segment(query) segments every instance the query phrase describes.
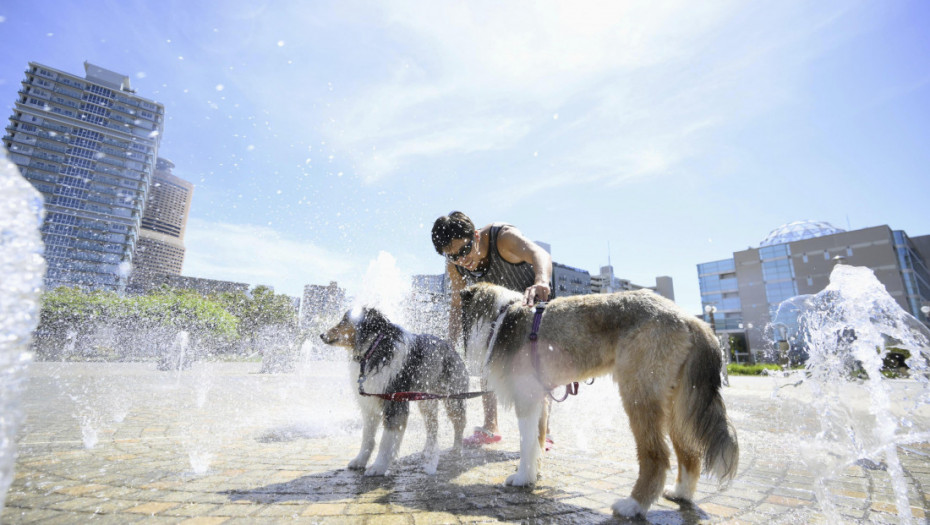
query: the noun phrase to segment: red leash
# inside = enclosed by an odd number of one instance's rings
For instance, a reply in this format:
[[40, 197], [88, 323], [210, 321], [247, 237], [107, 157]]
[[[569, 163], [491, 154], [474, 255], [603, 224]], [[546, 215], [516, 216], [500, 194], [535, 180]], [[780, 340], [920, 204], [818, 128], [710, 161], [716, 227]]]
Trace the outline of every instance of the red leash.
[[363, 388], [363, 384], [366, 379], [365, 370], [369, 359], [377, 346], [383, 338], [383, 334], [379, 334], [366, 353], [360, 362], [360, 375], [358, 381], [360, 396], [377, 397], [384, 400], [402, 402], [439, 399], [447, 398], [454, 399], [464, 399], [476, 397], [491, 393], [486, 391], [478, 392], [471, 392], [452, 394], [436, 394], [424, 392], [415, 392], [411, 391], [377, 394], [364, 392]]
[[460, 393], [454, 394], [436, 394], [424, 392], [407, 391], [403, 392], [377, 394], [373, 393], [366, 393], [360, 388], [359, 394], [363, 396], [376, 397], [384, 400], [402, 402], [441, 399], [449, 398], [450, 399], [465, 399], [477, 397], [490, 393], [489, 391]]

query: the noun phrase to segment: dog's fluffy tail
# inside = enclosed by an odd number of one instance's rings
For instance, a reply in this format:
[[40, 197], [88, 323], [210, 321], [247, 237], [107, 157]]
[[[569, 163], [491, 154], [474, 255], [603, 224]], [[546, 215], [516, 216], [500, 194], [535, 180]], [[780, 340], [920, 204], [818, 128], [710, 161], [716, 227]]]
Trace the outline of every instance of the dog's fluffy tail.
[[720, 393], [721, 379], [722, 354], [716, 337], [705, 324], [695, 319], [690, 322], [693, 350], [684, 364], [682, 375], [682, 388], [678, 389], [682, 397], [679, 401], [685, 410], [683, 415], [687, 420], [687, 427], [691, 429], [694, 442], [703, 453], [704, 472], [712, 475], [723, 483], [729, 482], [736, 475], [739, 457], [739, 448], [736, 432], [727, 417], [726, 410]]

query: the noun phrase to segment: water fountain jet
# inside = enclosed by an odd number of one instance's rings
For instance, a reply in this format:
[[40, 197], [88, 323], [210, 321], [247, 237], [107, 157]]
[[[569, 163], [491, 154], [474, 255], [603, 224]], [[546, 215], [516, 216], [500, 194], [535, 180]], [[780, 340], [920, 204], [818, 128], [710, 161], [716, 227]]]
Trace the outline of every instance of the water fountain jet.
[[19, 400], [22, 383], [32, 358], [28, 350], [39, 316], [39, 296], [45, 271], [45, 262], [41, 255], [43, 247], [38, 229], [43, 211], [41, 196], [19, 173], [15, 165], [8, 161], [5, 150], [0, 149], [0, 241], [0, 313], [0, 415], [0, 477], [0, 516], [4, 506], [7, 490], [12, 482], [15, 453], [14, 437], [18, 429], [21, 417]]
[[[926, 440], [929, 434], [913, 428], [912, 420], [927, 413], [930, 400], [927, 375], [930, 370], [930, 333], [924, 325], [902, 309], [868, 268], [837, 265], [830, 277], [830, 285], [817, 295], [795, 297], [782, 303], [774, 317], [776, 321], [795, 316], [793, 336], [800, 355], [806, 356], [806, 368], [791, 375], [800, 381], [794, 384], [806, 386], [810, 393], [810, 405], [817, 416], [819, 429], [801, 445], [801, 460], [811, 469], [821, 473], [814, 489], [826, 514], [839, 518], [825, 483], [849, 465], [887, 469], [895, 495], [895, 504], [902, 523], [911, 523], [913, 519], [904, 476], [898, 454], [898, 446]], [[892, 347], [909, 353], [906, 363], [913, 379], [894, 385], [883, 374], [883, 366]], [[785, 395], [786, 390], [780, 389], [778, 395]]]

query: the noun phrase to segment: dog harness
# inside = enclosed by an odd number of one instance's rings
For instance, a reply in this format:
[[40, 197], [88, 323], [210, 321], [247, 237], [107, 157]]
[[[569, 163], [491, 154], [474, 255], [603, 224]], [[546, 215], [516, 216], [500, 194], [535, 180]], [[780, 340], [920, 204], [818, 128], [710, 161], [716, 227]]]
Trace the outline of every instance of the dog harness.
[[493, 344], [496, 340], [495, 338], [498, 326], [505, 316], [508, 309], [518, 301], [514, 300], [504, 305], [499, 309], [499, 313], [491, 325], [486, 344], [487, 350], [487, 356], [485, 366], [487, 366], [491, 356], [491, 349]]
[[376, 394], [374, 393], [366, 393], [363, 388], [363, 383], [367, 378], [366, 373], [367, 363], [374, 351], [385, 335], [379, 334], [373, 342], [366, 353], [360, 361], [360, 374], [358, 380], [359, 393], [361, 396], [376, 397], [384, 400], [401, 402], [427, 400], [448, 398], [453, 399], [464, 399], [476, 397], [486, 394], [490, 392], [471, 392], [452, 394], [436, 394], [424, 392], [414, 392], [408, 391]]
[[[546, 302], [541, 302], [536, 304], [535, 312], [531, 331], [528, 337], [531, 343], [531, 357], [533, 362], [533, 366], [538, 379], [542, 382], [542, 377], [540, 367], [540, 360], [537, 347], [539, 326], [540, 328], [542, 314], [547, 304]], [[579, 382], [573, 382], [565, 385], [565, 394], [560, 398], [556, 398], [552, 393], [555, 387], [547, 387], [549, 397], [556, 402], [562, 402], [566, 400], [569, 395], [578, 395]]]
[[[534, 369], [538, 379], [542, 382], [540, 366], [540, 360], [537, 347], [538, 337], [538, 333], [541, 323], [542, 314], [548, 302], [540, 302], [536, 304], [532, 327], [528, 338], [531, 343], [531, 356]], [[490, 360], [492, 347], [496, 340], [497, 330], [507, 311], [517, 300], [506, 304], [501, 307], [498, 315], [492, 323], [487, 342], [487, 358], [485, 364], [486, 368]], [[556, 398], [552, 393], [555, 387], [547, 387], [548, 394], [555, 402], [562, 402], [566, 400], [569, 395], [578, 395], [579, 382], [573, 382], [565, 385], [565, 394], [560, 398]], [[593, 378], [592, 380], [586, 384], [593, 384]]]

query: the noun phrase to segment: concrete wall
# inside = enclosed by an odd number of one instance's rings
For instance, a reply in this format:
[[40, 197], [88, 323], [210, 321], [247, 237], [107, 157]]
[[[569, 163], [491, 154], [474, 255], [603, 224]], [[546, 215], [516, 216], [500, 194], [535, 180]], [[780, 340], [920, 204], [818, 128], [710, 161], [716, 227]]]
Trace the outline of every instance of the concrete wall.
[[839, 256], [846, 264], [871, 268], [880, 282], [884, 284], [888, 293], [908, 312], [906, 291], [895, 251], [892, 230], [885, 225], [791, 243], [791, 258], [794, 265], [799, 294], [814, 294], [823, 290], [829, 283], [829, 277]]

